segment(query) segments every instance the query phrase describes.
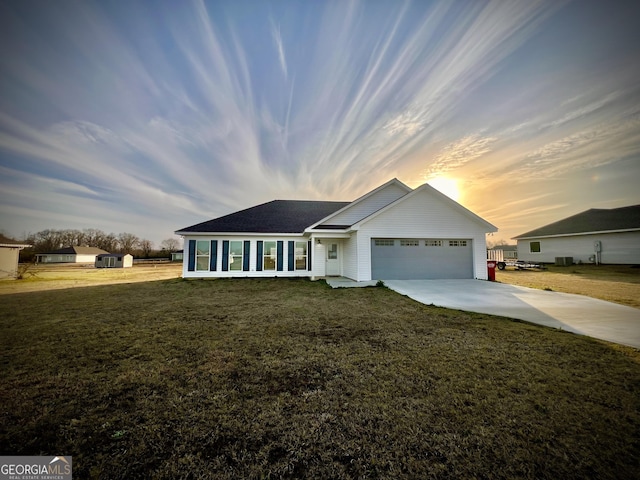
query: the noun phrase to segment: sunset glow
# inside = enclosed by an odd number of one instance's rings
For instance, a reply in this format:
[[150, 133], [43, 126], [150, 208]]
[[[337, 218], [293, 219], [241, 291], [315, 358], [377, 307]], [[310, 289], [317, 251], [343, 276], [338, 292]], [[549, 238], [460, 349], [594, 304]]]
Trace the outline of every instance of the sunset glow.
[[459, 182], [455, 179], [444, 176], [440, 176], [426, 182], [431, 186], [447, 196], [452, 199], [456, 201], [460, 202], [462, 196], [462, 192], [459, 186]]

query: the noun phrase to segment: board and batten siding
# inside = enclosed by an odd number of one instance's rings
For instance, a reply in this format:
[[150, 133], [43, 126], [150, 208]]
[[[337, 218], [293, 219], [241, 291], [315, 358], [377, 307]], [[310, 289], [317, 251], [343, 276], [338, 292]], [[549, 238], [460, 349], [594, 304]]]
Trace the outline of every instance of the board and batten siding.
[[486, 227], [475, 221], [428, 191], [424, 190], [406, 199], [396, 206], [385, 211], [371, 219], [362, 223], [357, 233], [357, 248], [358, 252], [357, 281], [371, 281], [371, 238], [452, 239], [464, 239], [472, 241], [473, 255], [473, 278], [486, 280], [488, 277], [486, 259]]
[[[533, 262], [554, 263], [556, 257], [573, 257], [573, 262], [591, 263], [590, 258], [595, 255], [594, 242], [601, 241], [600, 263], [609, 264], [640, 264], [640, 231], [635, 232], [603, 233], [597, 233], [585, 235], [576, 235], [557, 237], [545, 237], [525, 239], [518, 239], [517, 243], [518, 253], [518, 259]], [[530, 242], [540, 242], [540, 253], [530, 253]]]
[[395, 184], [391, 184], [368, 197], [363, 199], [354, 205], [348, 206], [344, 211], [329, 219], [327, 223], [334, 225], [351, 225], [359, 221], [386, 206], [408, 193], [408, 192], [399, 185]]
[[[289, 270], [288, 266], [289, 252], [289, 242], [294, 242], [294, 249], [296, 241], [305, 242], [308, 248], [309, 238], [300, 236], [240, 236], [236, 237], [230, 236], [184, 236], [185, 251], [182, 274], [183, 278], [214, 278], [237, 277], [298, 277], [321, 276], [315, 272], [316, 265], [316, 249], [311, 244], [311, 258], [313, 269], [297, 270]], [[217, 241], [216, 247], [215, 270], [189, 270], [190, 254], [190, 240], [201, 241], [208, 241], [210, 245], [213, 240]], [[283, 266], [282, 271], [272, 270], [259, 270], [257, 264], [259, 241], [282, 241], [282, 258]], [[248, 270], [223, 270], [223, 250], [225, 241], [238, 241], [243, 242], [243, 251], [249, 250]], [[248, 242], [248, 247], [245, 247], [245, 242]], [[243, 257], [243, 263], [247, 261]]]

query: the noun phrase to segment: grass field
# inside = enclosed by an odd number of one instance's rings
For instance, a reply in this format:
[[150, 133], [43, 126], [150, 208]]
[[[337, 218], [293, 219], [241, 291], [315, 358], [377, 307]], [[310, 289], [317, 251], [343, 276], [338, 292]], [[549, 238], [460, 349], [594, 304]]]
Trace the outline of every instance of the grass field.
[[75, 478], [133, 479], [140, 478], [468, 478], [605, 479], [638, 478], [640, 471], [640, 351], [502, 318], [423, 306], [384, 288], [330, 289], [322, 282], [283, 279], [195, 281], [171, 280], [7, 294], [0, 301], [2, 388], [0, 392], [0, 453], [20, 455], [73, 455]]
[[510, 269], [496, 272], [496, 280], [505, 283], [541, 289], [548, 289], [559, 292], [579, 294], [634, 307], [640, 308], [640, 268], [624, 265], [574, 265], [566, 267], [547, 266], [545, 270], [527, 270], [521, 271]]

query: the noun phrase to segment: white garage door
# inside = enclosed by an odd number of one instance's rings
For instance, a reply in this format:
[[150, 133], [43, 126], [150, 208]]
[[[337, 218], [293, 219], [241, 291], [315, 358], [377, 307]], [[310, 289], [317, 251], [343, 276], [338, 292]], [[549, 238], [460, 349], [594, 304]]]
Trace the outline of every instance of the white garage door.
[[372, 279], [376, 280], [407, 279], [466, 279], [473, 278], [473, 264], [472, 241], [468, 239], [389, 239], [373, 238], [371, 246], [371, 257]]

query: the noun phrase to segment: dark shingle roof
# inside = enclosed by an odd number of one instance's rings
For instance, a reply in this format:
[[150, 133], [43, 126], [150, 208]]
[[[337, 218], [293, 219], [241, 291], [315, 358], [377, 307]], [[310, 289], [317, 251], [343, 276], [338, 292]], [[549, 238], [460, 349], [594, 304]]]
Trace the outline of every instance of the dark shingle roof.
[[260, 205], [178, 230], [177, 233], [199, 232], [204, 233], [221, 233], [225, 232], [234, 233], [301, 233], [308, 227], [327, 216], [346, 206], [350, 202], [309, 201], [285, 200], [275, 200]]
[[100, 254], [109, 253], [102, 249], [95, 247], [74, 246], [70, 246], [50, 252], [40, 254], [38, 255], [59, 254], [79, 254], [83, 255], [96, 254]]
[[612, 209], [591, 209], [575, 215], [528, 232], [515, 237], [517, 239], [521, 238], [551, 236], [592, 232], [625, 230], [640, 229], [640, 205], [630, 206]]

